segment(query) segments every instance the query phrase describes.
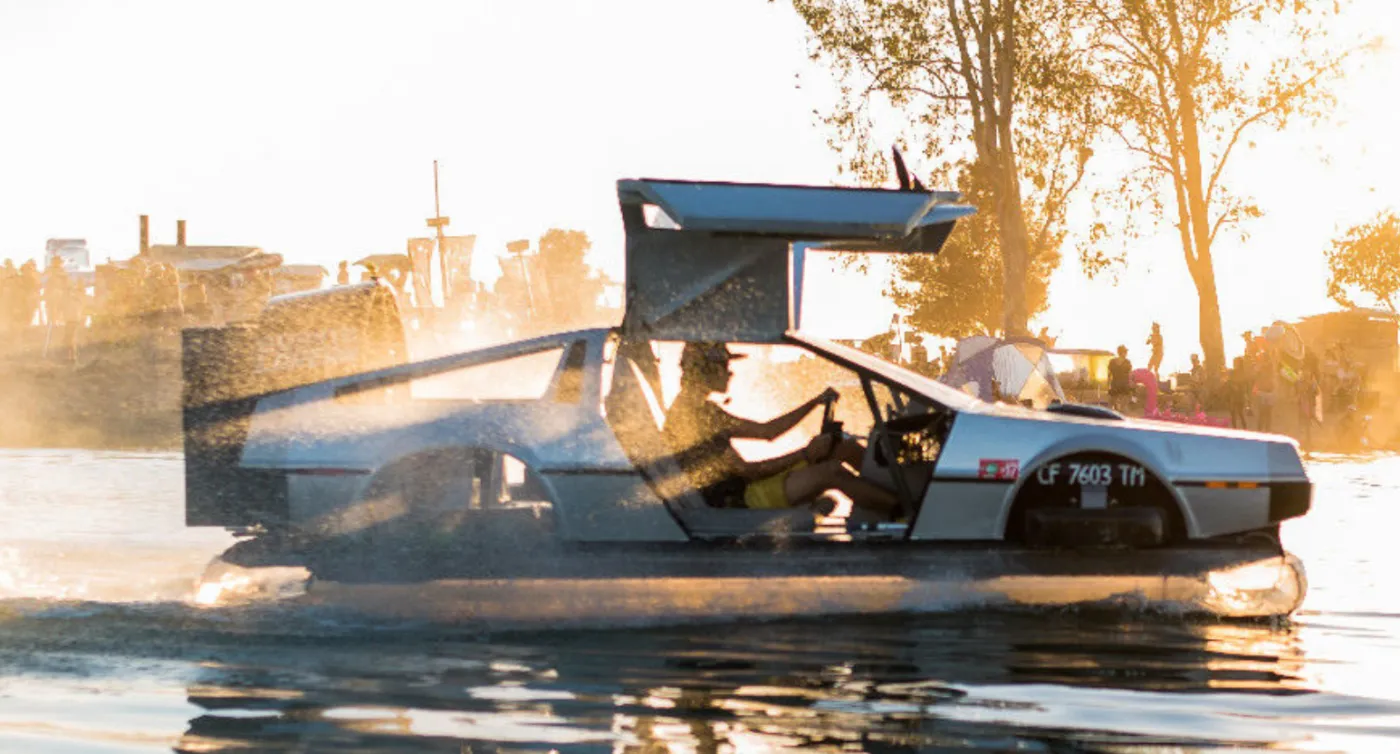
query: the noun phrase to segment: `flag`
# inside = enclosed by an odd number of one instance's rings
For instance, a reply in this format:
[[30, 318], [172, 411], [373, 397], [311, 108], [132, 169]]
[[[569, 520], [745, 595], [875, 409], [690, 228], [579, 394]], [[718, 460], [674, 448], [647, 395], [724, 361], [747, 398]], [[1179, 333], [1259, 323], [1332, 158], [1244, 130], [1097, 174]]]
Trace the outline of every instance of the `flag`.
[[432, 290], [432, 261], [435, 242], [434, 238], [410, 238], [407, 243], [407, 252], [411, 263], [413, 288], [415, 305], [419, 307], [428, 307], [433, 305]]
[[441, 252], [444, 261], [443, 265], [447, 279], [444, 282], [444, 299], [451, 300], [459, 295], [470, 291], [471, 269], [472, 259], [476, 235], [467, 235], [463, 236], [444, 236]]

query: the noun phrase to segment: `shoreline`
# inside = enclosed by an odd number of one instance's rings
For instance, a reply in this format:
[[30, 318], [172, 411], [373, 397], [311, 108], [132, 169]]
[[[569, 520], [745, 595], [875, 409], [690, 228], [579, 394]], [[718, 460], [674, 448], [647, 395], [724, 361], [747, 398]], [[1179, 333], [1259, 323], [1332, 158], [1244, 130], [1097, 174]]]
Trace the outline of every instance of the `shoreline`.
[[181, 426], [181, 365], [178, 350], [151, 341], [111, 343], [91, 346], [80, 353], [78, 364], [42, 359], [38, 349], [26, 349], [0, 357], [0, 447], [43, 447], [112, 450], [181, 450], [183, 445]]
[[[32, 327], [2, 343], [0, 354], [0, 448], [35, 448], [177, 452], [183, 450], [182, 416], [183, 376], [178, 331], [112, 332], [107, 337], [80, 344], [77, 364], [43, 358], [44, 328]], [[1355, 427], [1345, 428], [1331, 415], [1314, 428], [1309, 442], [1303, 442], [1299, 413], [1286, 403], [1275, 407], [1270, 432], [1295, 438], [1304, 452], [1335, 453], [1375, 452], [1399, 449], [1388, 431], [1394, 429], [1383, 415], [1370, 420], [1370, 444], [1358, 442]], [[1130, 419], [1142, 419], [1139, 404], [1126, 414]], [[1209, 418], [1229, 420], [1228, 414], [1210, 410]], [[1367, 421], [1358, 413], [1353, 420]]]

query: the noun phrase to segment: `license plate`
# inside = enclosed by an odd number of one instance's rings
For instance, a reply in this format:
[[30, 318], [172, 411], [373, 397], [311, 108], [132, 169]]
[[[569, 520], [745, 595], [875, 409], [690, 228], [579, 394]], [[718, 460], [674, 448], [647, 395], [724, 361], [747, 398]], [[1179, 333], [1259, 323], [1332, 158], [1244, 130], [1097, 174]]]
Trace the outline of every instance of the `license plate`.
[[1138, 464], [1122, 462], [1069, 462], [1054, 462], [1041, 466], [1036, 473], [1036, 481], [1043, 486], [1094, 487], [1107, 487], [1112, 486], [1136, 488], [1146, 487], [1147, 475], [1145, 468]]

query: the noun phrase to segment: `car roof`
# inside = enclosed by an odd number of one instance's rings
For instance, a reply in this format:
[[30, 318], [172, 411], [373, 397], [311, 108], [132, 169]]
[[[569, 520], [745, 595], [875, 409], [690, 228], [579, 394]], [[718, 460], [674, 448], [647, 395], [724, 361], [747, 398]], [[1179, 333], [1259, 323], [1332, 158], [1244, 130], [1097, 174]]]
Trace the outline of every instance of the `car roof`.
[[[938, 251], [955, 221], [976, 211], [973, 207], [955, 204], [960, 194], [946, 191], [898, 191], [890, 189], [645, 179], [625, 179], [618, 182], [619, 199], [624, 203], [641, 201], [659, 206], [680, 230], [781, 236], [796, 241], [834, 239], [849, 242], [885, 242], [884, 250]], [[927, 247], [910, 246], [906, 237], [917, 227], [946, 226], [943, 232], [925, 240]]]
[[863, 253], [938, 253], [959, 219], [976, 211], [972, 206], [954, 204], [957, 194], [951, 192], [641, 179], [619, 180], [617, 188], [625, 235], [625, 332], [667, 339], [782, 343], [786, 330], [800, 328], [801, 298], [805, 256], [808, 249]]

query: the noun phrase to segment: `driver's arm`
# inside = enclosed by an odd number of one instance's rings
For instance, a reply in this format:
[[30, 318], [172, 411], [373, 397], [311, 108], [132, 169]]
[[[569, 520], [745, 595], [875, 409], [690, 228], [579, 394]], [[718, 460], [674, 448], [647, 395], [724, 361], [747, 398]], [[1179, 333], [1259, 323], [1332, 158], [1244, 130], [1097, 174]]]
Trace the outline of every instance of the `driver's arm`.
[[755, 421], [731, 415], [734, 420], [734, 437], [748, 439], [763, 439], [769, 441], [779, 438], [795, 427], [815, 408], [830, 400], [836, 400], [836, 391], [828, 387], [821, 394], [780, 416], [767, 421]]
[[792, 429], [806, 417], [812, 410], [835, 397], [835, 392], [829, 388], [821, 394], [800, 405], [787, 413], [765, 422], [760, 422], [733, 416], [735, 423], [732, 435], [734, 437], [771, 441], [776, 439]]

